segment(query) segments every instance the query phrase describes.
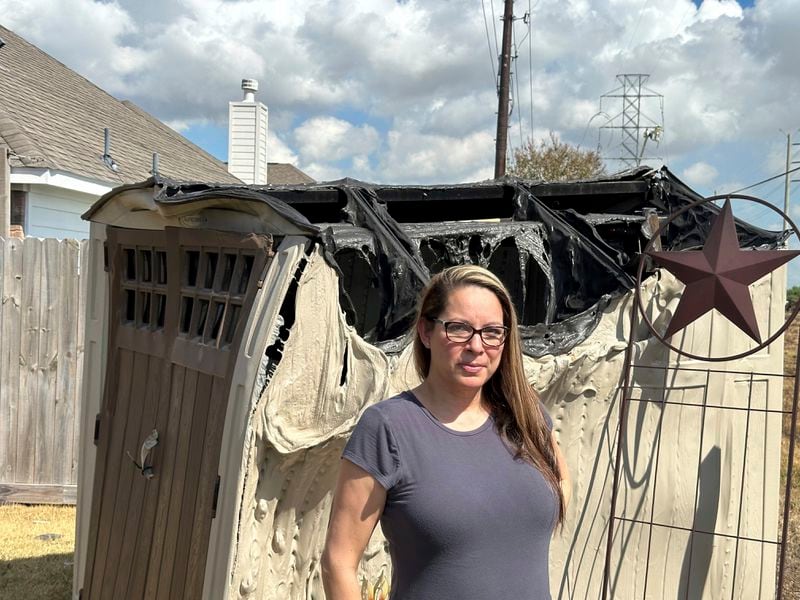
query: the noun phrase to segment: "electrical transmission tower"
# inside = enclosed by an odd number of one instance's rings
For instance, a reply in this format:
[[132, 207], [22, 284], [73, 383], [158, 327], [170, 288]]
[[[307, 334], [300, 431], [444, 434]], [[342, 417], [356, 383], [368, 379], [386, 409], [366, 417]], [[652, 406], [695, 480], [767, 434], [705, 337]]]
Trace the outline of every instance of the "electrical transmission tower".
[[[659, 159], [653, 156], [644, 156], [648, 141], [654, 142], [650, 147], [657, 146], [663, 133], [663, 95], [644, 86], [649, 78], [649, 74], [617, 74], [616, 79], [619, 86], [600, 97], [600, 114], [607, 115], [607, 121], [599, 130], [612, 130], [612, 141], [607, 145], [604, 158], [608, 161], [619, 161], [627, 168], [639, 166], [643, 160]], [[616, 105], [612, 111], [604, 109], [604, 103]], [[655, 112], [660, 116], [660, 120], [651, 117]]]

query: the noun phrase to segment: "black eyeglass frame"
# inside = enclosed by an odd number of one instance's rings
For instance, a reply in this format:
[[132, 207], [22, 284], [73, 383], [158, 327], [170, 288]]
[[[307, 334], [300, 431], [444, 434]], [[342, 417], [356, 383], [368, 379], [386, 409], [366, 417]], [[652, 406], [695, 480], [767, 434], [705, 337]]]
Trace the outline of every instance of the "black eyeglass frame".
[[[503, 325], [490, 325], [483, 328], [477, 329], [467, 323], [460, 321], [445, 321], [441, 319], [428, 316], [427, 319], [433, 322], [442, 324], [446, 336], [449, 341], [456, 343], [468, 343], [474, 335], [478, 334], [483, 344], [490, 347], [499, 347], [503, 345], [507, 339], [509, 328]], [[454, 324], [465, 326], [469, 328], [473, 331], [468, 338], [464, 340], [454, 340], [450, 338], [449, 325]], [[502, 329], [504, 333], [502, 340], [496, 344], [489, 342], [483, 337], [483, 331], [487, 329]]]

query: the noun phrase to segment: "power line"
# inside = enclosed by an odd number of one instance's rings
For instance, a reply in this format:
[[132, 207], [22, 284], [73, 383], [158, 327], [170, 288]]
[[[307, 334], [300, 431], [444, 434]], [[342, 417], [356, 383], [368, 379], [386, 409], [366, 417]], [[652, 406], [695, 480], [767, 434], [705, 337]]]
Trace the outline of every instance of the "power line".
[[490, 36], [489, 32], [488, 23], [485, 7], [485, 0], [481, 0], [484, 21], [487, 41], [487, 44], [490, 60], [494, 83], [497, 87], [496, 59], [496, 55], [493, 56]]
[[800, 171], [800, 167], [796, 167], [758, 182], [736, 190], [726, 193], [731, 194], [735, 194], [761, 185], [782, 177], [784, 177], [789, 174], [798, 171]]
[[500, 55], [500, 48], [498, 40], [496, 24], [497, 22], [497, 18], [495, 14], [494, 7], [494, 0], [490, 0], [490, 5], [492, 17], [493, 28], [495, 47], [495, 55], [498, 56]]
[[533, 96], [533, 79], [532, 56], [532, 13], [531, 0], [528, 0], [528, 18], [527, 22], [528, 28], [529, 71], [530, 108], [530, 137], [533, 141], [534, 133], [534, 122], [533, 117], [534, 113], [533, 104], [534, 101]]
[[636, 34], [640, 25], [644, 11], [649, 3], [649, 0], [644, 0], [639, 9], [639, 13], [637, 21], [629, 39], [625, 52], [627, 53], [635, 39]]
[[770, 198], [781, 190], [783, 186], [783, 182], [779, 182], [777, 185], [770, 189], [770, 191], [766, 193], [761, 196], [763, 199], [767, 199], [771, 204], [775, 203], [768, 199]]
[[[749, 222], [754, 223], [761, 220], [764, 217], [769, 214], [774, 214], [774, 212], [771, 208], [760, 206], [761, 210], [750, 217], [748, 219]], [[771, 201], [770, 197], [782, 189], [783, 183], [781, 182], [767, 193], [762, 195], [761, 197], [769, 202], [773, 206], [775, 206], [775, 202]]]
[[519, 76], [516, 68], [518, 65], [518, 47], [516, 41], [516, 29], [515, 26], [512, 33], [513, 37], [513, 46], [512, 67], [511, 74], [516, 90], [512, 103], [512, 113], [516, 106], [517, 110], [519, 127], [520, 148], [524, 145], [523, 138], [523, 131], [521, 111], [517, 105], [519, 102], [521, 97], [519, 91]]
[[[745, 221], [756, 224], [763, 218], [771, 214], [776, 214], [773, 210], [767, 207], [762, 207], [759, 211], [743, 217]], [[776, 208], [779, 208], [774, 201], [769, 200], [769, 197], [780, 191], [783, 186], [783, 183], [779, 183], [779, 185], [774, 187], [767, 193], [762, 195], [761, 198], [767, 200], [770, 204]], [[795, 191], [796, 187], [795, 185], [791, 191]]]
[[[769, 208], [747, 202], [744, 206], [737, 210], [740, 214], [744, 213], [743, 219], [752, 222], [773, 211]], [[779, 208], [776, 203], [771, 197], [778, 193], [783, 187], [783, 182], [779, 182], [776, 186], [772, 187], [768, 192], [759, 195], [760, 198], [766, 200], [774, 207]]]
[[697, 6], [691, 3], [687, 8], [677, 26], [671, 37], [675, 37], [679, 32], [685, 21], [687, 16], [689, 16], [689, 13], [693, 10], [697, 11], [698, 10]]
[[[521, 40], [517, 41], [516, 34], [516, 23], [513, 30], [513, 36], [514, 54], [512, 58], [514, 64], [519, 67], [519, 48], [523, 46], [528, 40], [529, 56], [528, 66], [529, 70], [530, 110], [530, 139], [533, 140], [533, 88], [532, 81], [533, 77], [532, 62], [531, 35], [531, 0], [528, 0], [529, 10], [521, 18], [527, 27], [525, 34]], [[517, 104], [518, 117], [520, 132], [520, 146], [524, 145], [523, 136], [522, 107], [522, 101], [521, 94], [519, 90], [519, 68], [512, 71], [512, 78], [516, 74], [516, 91], [515, 104]], [[519, 18], [515, 18], [513, 22], [520, 20]]]

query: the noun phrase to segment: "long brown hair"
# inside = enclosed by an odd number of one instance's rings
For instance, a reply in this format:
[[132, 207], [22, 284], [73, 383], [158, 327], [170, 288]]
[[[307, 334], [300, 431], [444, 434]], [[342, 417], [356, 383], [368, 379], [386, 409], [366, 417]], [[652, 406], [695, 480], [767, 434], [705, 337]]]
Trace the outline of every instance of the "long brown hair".
[[542, 473], [558, 500], [558, 523], [563, 522], [564, 500], [560, 484], [561, 474], [537, 393], [528, 381], [524, 372], [517, 315], [509, 294], [502, 282], [492, 273], [486, 269], [475, 265], [460, 265], [448, 268], [433, 276], [421, 295], [413, 331], [413, 352], [416, 369], [420, 377], [425, 379], [429, 373], [431, 362], [431, 352], [421, 341], [418, 331], [420, 321], [439, 317], [446, 307], [451, 293], [458, 288], [470, 285], [484, 288], [494, 293], [502, 307], [504, 323], [509, 329], [498, 369], [482, 389], [483, 397], [491, 406], [498, 432], [515, 451], [515, 456], [529, 462]]

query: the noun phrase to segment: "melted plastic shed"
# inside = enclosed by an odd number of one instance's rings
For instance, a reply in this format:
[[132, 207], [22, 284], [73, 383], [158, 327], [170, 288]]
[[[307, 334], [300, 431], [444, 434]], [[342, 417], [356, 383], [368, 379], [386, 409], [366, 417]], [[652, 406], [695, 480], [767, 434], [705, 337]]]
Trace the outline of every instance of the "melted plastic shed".
[[[416, 383], [406, 337], [416, 296], [430, 273], [463, 262], [482, 264], [497, 273], [510, 289], [522, 319], [527, 371], [548, 405], [576, 480], [575, 498], [563, 536], [552, 543], [551, 581], [571, 598], [598, 595], [598, 554], [604, 546], [608, 488], [596, 479], [608, 470], [615, 392], [628, 333], [624, 327], [638, 254], [663, 217], [699, 197], [668, 172], [643, 169], [603, 180], [556, 185], [509, 180], [457, 186], [376, 186], [351, 180], [303, 186], [267, 187], [182, 183], [158, 179], [115, 189], [90, 209], [92, 247], [82, 419], [74, 589], [83, 598], [322, 598], [320, 557], [341, 448], [364, 407]], [[642, 370], [637, 380], [644, 395], [679, 395], [694, 403], [698, 392], [735, 395], [741, 384], [734, 375], [709, 382], [659, 378]], [[696, 485], [680, 451], [664, 463], [658, 505], [677, 522], [688, 517], [681, 493]], [[693, 247], [708, 229], [715, 207], [689, 212], [666, 233], [661, 243], [671, 249]], [[767, 308], [758, 315], [767, 332], [780, 325], [785, 275], [777, 271], [754, 291]], [[718, 320], [688, 329], [685, 347], [726, 346], [741, 335]], [[372, 538], [361, 568], [366, 583], [388, 576], [391, 566], [380, 530]], [[774, 470], [756, 473], [745, 501], [771, 507], [777, 486]], [[639, 536], [625, 543], [632, 576], [617, 583], [621, 594], [635, 590], [643, 556]], [[649, 278], [655, 306], [674, 306], [681, 287], [669, 277]], [[776, 246], [782, 236], [739, 222], [738, 231], [742, 246]], [[713, 581], [726, 581], [725, 548], [699, 557]], [[641, 331], [640, 364], [671, 364], [678, 359], [656, 351]], [[742, 554], [750, 569], [774, 573], [774, 557], [755, 548]], [[685, 559], [680, 539], [659, 567], [666, 582]], [[652, 430], [656, 413], [643, 411], [635, 434], [645, 450], [656, 443], [641, 432]], [[778, 348], [753, 358], [752, 371], [778, 370]], [[771, 380], [759, 388], [759, 400], [769, 406], [780, 402], [780, 389]], [[675, 432], [704, 425], [686, 413], [670, 413]], [[720, 421], [713, 434], [721, 440], [744, 425]], [[739, 481], [719, 482], [727, 502], [735, 502]], [[648, 468], [634, 454], [628, 466], [637, 478]], [[780, 446], [771, 439], [756, 453], [772, 458]], [[722, 465], [739, 464], [742, 457], [723, 448]], [[703, 597], [713, 597], [721, 589], [712, 584]], [[773, 527], [772, 511], [763, 509], [768, 527]]]

